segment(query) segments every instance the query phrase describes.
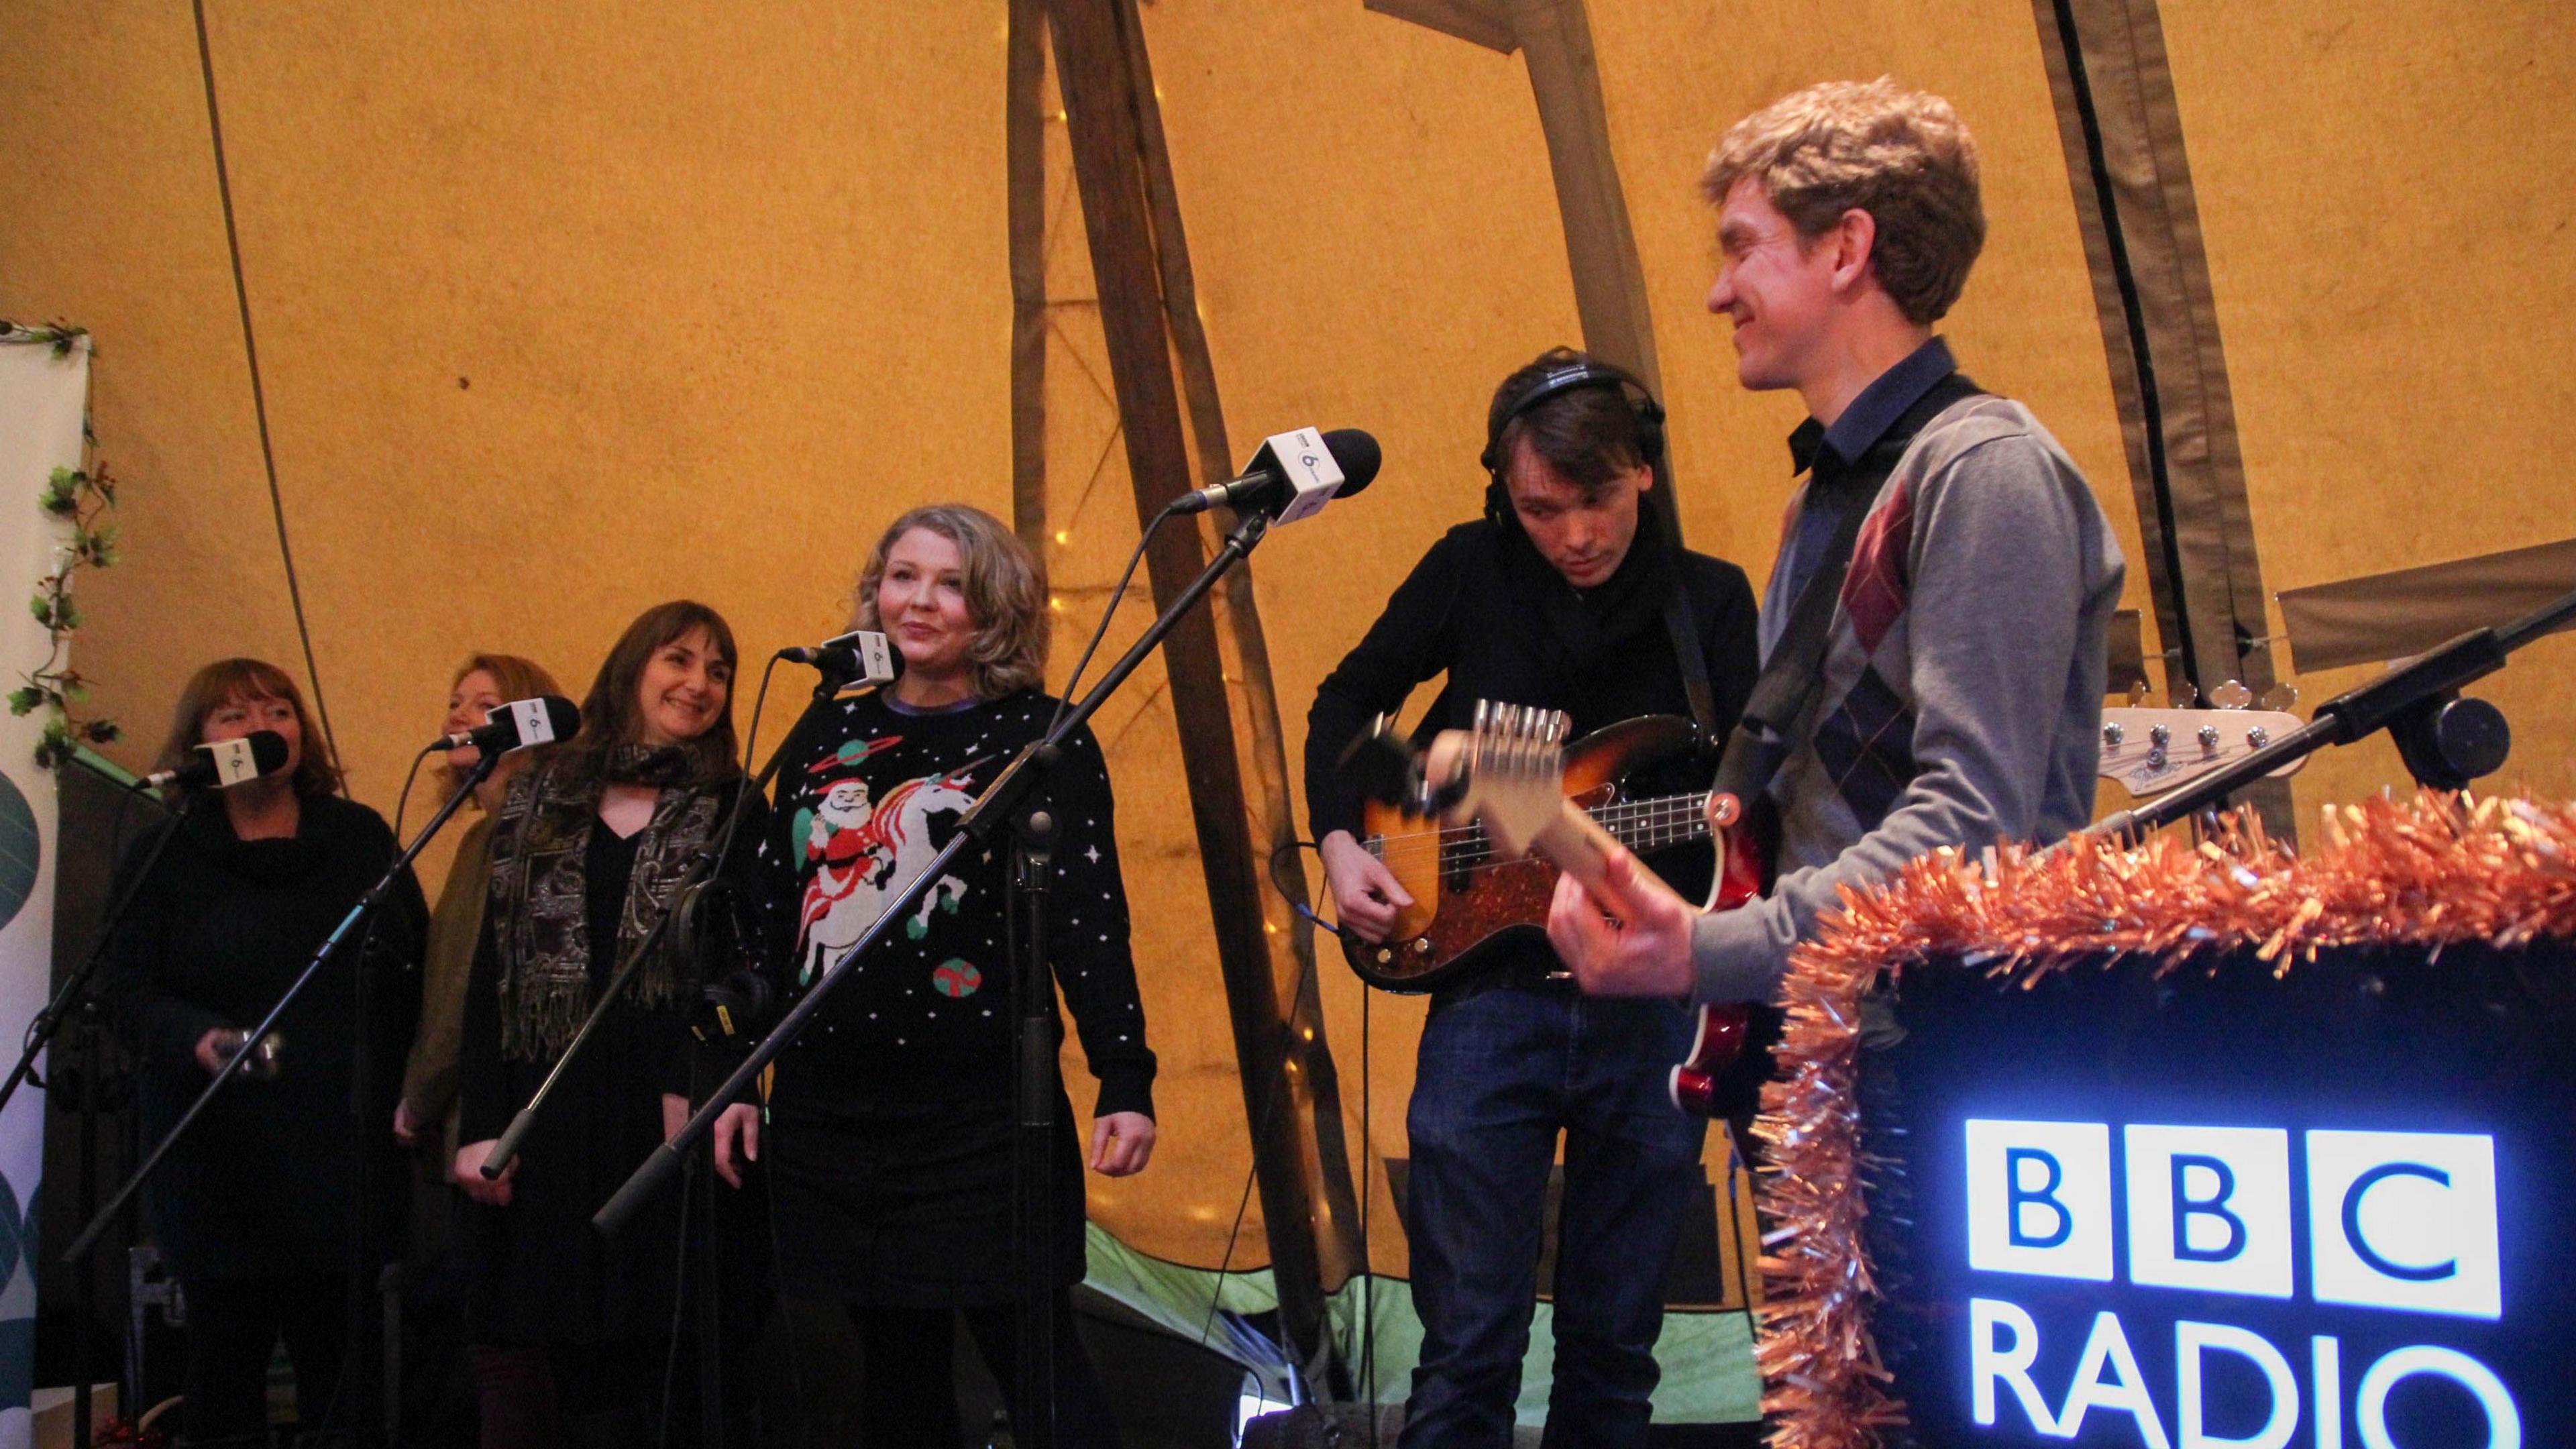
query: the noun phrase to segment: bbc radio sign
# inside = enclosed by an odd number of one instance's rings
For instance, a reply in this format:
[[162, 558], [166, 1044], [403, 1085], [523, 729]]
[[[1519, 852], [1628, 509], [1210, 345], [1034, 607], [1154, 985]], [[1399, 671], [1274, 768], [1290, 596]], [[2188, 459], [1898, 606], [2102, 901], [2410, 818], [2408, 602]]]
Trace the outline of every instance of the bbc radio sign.
[[[2494, 1144], [2488, 1135], [2043, 1121], [1971, 1119], [1965, 1122], [1967, 1259], [1972, 1274], [2078, 1281], [2322, 1305], [2419, 1317], [2403, 1336], [2423, 1339], [2347, 1364], [2337, 1335], [2311, 1334], [2287, 1343], [2244, 1326], [2184, 1319], [2148, 1324], [2107, 1309], [2094, 1313], [2069, 1383], [2041, 1382], [2042, 1329], [2005, 1283], [1979, 1281], [1969, 1302], [1970, 1411], [1977, 1426], [2074, 1440], [2092, 1419], [2104, 1442], [2139, 1442], [2151, 1449], [2284, 1449], [2303, 1426], [2316, 1449], [2402, 1449], [2388, 1429], [2389, 1394], [2417, 1375], [2447, 1380], [2483, 1413], [2492, 1449], [2518, 1449], [2522, 1424], [2510, 1385], [2480, 1360], [2441, 1342], [2444, 1321], [2497, 1322], [2504, 1311]], [[2238, 1423], [2222, 1438], [2211, 1431], [2202, 1388], [2222, 1356], [2257, 1371], [2268, 1392], [2268, 1414], [2250, 1434]], [[2173, 1383], [2149, 1384], [2134, 1348], [2131, 1331], [2171, 1333]]]

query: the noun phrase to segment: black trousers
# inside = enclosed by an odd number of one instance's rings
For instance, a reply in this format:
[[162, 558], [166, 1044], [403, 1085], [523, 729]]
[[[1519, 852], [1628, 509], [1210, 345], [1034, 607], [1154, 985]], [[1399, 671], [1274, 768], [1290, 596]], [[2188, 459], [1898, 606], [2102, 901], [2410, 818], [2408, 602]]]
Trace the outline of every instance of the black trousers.
[[267, 1431], [266, 1386], [273, 1347], [282, 1336], [296, 1377], [298, 1422], [307, 1430], [319, 1428], [330, 1411], [340, 1379], [346, 1345], [347, 1278], [339, 1274], [300, 1274], [242, 1279], [184, 1280], [188, 1324], [184, 1387], [188, 1441], [199, 1443], [246, 1435], [263, 1437]]
[[[962, 1313], [969, 1332], [1010, 1407], [1015, 1423], [1026, 1423], [1027, 1411], [1016, 1400], [1016, 1305], [1006, 1304], [957, 1309], [851, 1305], [847, 1308], [863, 1345], [863, 1380], [860, 1420], [861, 1442], [870, 1449], [955, 1449], [962, 1441], [952, 1369], [955, 1314]], [[1057, 1444], [1063, 1449], [1100, 1449], [1120, 1442], [1103, 1390], [1078, 1337], [1067, 1290], [1053, 1294]]]

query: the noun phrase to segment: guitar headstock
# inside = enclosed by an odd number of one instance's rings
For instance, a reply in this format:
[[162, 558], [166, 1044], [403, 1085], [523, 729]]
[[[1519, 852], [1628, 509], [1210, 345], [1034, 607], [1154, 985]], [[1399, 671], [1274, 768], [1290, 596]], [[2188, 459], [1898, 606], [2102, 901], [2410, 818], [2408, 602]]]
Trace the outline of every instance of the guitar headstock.
[[[2175, 709], [2116, 707], [2103, 710], [2099, 775], [2118, 781], [2137, 797], [2161, 794], [2221, 766], [2236, 761], [2299, 728], [2303, 722], [2287, 712], [2240, 709]], [[2293, 774], [2304, 764], [2304, 757], [2271, 772], [2275, 777]]]
[[1471, 730], [1441, 732], [1424, 752], [1425, 779], [1455, 799], [1443, 813], [1453, 821], [1479, 820], [1501, 855], [1517, 857], [1527, 853], [1538, 836], [1563, 814], [1564, 744], [1570, 724], [1564, 713], [1479, 700]]

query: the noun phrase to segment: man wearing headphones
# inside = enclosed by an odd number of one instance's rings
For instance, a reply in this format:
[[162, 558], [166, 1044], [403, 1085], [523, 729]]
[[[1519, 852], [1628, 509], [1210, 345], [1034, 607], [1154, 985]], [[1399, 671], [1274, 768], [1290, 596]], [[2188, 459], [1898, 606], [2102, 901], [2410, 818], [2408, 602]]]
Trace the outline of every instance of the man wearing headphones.
[[[1676, 1000], [1585, 1000], [1542, 937], [1496, 941], [1477, 972], [1433, 994], [1408, 1114], [1410, 1169], [1405, 1218], [1422, 1340], [1402, 1444], [1508, 1445], [1535, 1300], [1547, 1191], [1560, 1131], [1564, 1144], [1553, 1321], [1555, 1352], [1548, 1444], [1640, 1445], [1646, 1436], [1667, 1267], [1700, 1190], [1703, 1125], [1666, 1100], [1667, 1069], [1689, 1051], [1694, 1019]], [[1561, 348], [1516, 371], [1496, 391], [1489, 415], [1485, 516], [1452, 529], [1423, 557], [1361, 642], [1323, 682], [1310, 715], [1305, 764], [1310, 814], [1343, 931], [1381, 941], [1412, 898], [1359, 838], [1361, 802], [1335, 768], [1341, 750], [1380, 713], [1398, 710], [1417, 684], [1447, 674], [1421, 729], [1466, 728], [1480, 699], [1565, 711], [1574, 737], [1643, 714], [1695, 716], [1712, 741], [1734, 725], [1755, 672], [1757, 610], [1742, 569], [1683, 549], [1649, 497], [1663, 461], [1662, 410], [1629, 373]], [[1705, 789], [1706, 756], [1631, 782], [1640, 794]], [[1710, 857], [1702, 846], [1694, 863], [1656, 860], [1685, 892], [1705, 889]]]

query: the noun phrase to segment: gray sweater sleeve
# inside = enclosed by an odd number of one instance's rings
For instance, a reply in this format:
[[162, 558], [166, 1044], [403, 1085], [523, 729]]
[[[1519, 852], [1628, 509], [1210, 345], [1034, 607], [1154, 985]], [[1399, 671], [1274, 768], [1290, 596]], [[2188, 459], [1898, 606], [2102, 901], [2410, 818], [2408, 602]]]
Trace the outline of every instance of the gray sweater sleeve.
[[[2069, 689], [2099, 686], [2071, 683], [2083, 628], [2091, 627], [2103, 581], [2087, 577], [2087, 562], [2099, 559], [2100, 514], [2082, 477], [2042, 438], [2015, 430], [1975, 442], [1930, 472], [1918, 492], [1905, 642], [1910, 655], [1916, 772], [1882, 820], [1827, 861], [1782, 872], [1770, 894], [1735, 910], [1704, 915], [1694, 926], [1695, 999], [1706, 1003], [1773, 999], [1795, 942], [1813, 933], [1818, 916], [1838, 906], [1840, 892], [1884, 881], [1910, 860], [1944, 845], [1985, 846], [2000, 838], [2029, 839], [2037, 828]], [[1834, 648], [1858, 648], [1838, 618]]]

